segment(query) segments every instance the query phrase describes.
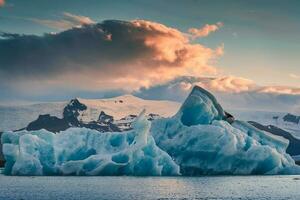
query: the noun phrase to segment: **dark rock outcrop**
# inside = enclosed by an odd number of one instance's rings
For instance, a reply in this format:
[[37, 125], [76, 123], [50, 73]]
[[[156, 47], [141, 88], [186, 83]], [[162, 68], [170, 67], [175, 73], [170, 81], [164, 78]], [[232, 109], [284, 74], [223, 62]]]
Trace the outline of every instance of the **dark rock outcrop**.
[[297, 116], [289, 113], [283, 117], [283, 121], [287, 122], [296, 123], [294, 124], [299, 124], [300, 120], [300, 116]]
[[161, 117], [157, 114], [151, 113], [149, 115], [148, 113], [147, 119], [150, 121], [152, 121]]
[[26, 129], [26, 130], [30, 131], [35, 130], [45, 129], [52, 132], [57, 132], [65, 130], [69, 128], [70, 126], [68, 122], [65, 118], [61, 119], [54, 116], [51, 116], [48, 114], [44, 115], [39, 115], [38, 119], [30, 123], [29, 124]]
[[100, 132], [117, 132], [122, 131], [114, 123], [113, 117], [104, 113], [102, 110], [99, 116], [98, 121], [84, 122], [78, 120], [78, 116], [80, 115], [80, 111], [83, 111], [87, 109], [86, 105], [80, 103], [77, 99], [73, 99], [64, 109], [63, 114], [63, 118], [61, 119], [54, 116], [50, 116], [49, 114], [39, 116], [38, 119], [30, 123], [25, 129], [29, 131], [36, 130], [45, 129], [52, 132], [56, 132], [63, 131], [71, 127], [83, 127], [96, 130]]
[[106, 123], [101, 123], [93, 121], [92, 122], [86, 123], [82, 123], [80, 127], [83, 127], [99, 131], [100, 132], [119, 132], [121, 131], [118, 126], [117, 126], [114, 124], [110, 122]]
[[225, 114], [225, 117], [224, 117], [227, 122], [231, 124], [235, 121], [235, 120], [234, 116], [229, 113], [225, 111], [224, 110]]

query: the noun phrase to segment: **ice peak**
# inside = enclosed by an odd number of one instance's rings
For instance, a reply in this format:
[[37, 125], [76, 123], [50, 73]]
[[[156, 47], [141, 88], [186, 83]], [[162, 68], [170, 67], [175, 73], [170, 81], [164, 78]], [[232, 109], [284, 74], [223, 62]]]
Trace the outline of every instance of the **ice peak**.
[[217, 101], [215, 97], [210, 93], [204, 89], [198, 86], [195, 86], [181, 107], [178, 113], [177, 112], [177, 116], [181, 117], [181, 120], [184, 125], [190, 126], [200, 124], [210, 124], [214, 120], [220, 120], [224, 118], [225, 114], [223, 109]]

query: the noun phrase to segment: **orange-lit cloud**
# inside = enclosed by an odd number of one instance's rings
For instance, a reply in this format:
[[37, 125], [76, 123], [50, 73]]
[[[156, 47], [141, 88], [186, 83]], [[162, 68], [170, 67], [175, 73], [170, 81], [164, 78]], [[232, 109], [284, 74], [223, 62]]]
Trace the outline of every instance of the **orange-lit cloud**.
[[215, 24], [207, 24], [204, 26], [200, 28], [191, 28], [187, 31], [191, 34], [192, 34], [193, 38], [206, 37], [211, 33], [215, 32], [224, 25], [223, 24], [222, 22], [219, 22]]
[[195, 85], [198, 85], [212, 91], [218, 92], [235, 93], [249, 92], [264, 93], [281, 94], [296, 95], [300, 95], [300, 88], [291, 87], [285, 86], [263, 86], [257, 85], [254, 81], [240, 77], [228, 76], [223, 77], [213, 78], [209, 81], [202, 82], [195, 83]]
[[[160, 83], [178, 76], [187, 75], [201, 76], [202, 75], [212, 75], [217, 73], [217, 68], [213, 65], [218, 57], [223, 54], [223, 43], [219, 47], [215, 49], [210, 48], [198, 43], [191, 42], [189, 35], [178, 30], [159, 23], [142, 20], [135, 20], [130, 22], [113, 20], [109, 20], [98, 24], [90, 24], [83, 26], [73, 28], [59, 33], [42, 36], [20, 36], [7, 34], [3, 36], [11, 39], [0, 41], [0, 77], [13, 76], [21, 79], [27, 77], [27, 79], [34, 79], [48, 82], [44, 85], [49, 85], [49, 82], [56, 87], [60, 85], [67, 85], [98, 90], [102, 88], [108, 89], [113, 88], [119, 88], [131, 90], [136, 89], [142, 86], [148, 87], [154, 84]], [[85, 18], [82, 22], [73, 16], [69, 15], [67, 16], [72, 17], [81, 24], [92, 22]], [[8, 51], [11, 46], [15, 46], [13, 51]], [[16, 55], [8, 52], [15, 52], [20, 52]], [[27, 42], [22, 43], [23, 40]]]
[[255, 89], [257, 88], [256, 84], [251, 80], [239, 77], [229, 76], [225, 77], [221, 77], [215, 78], [210, 81], [206, 82], [203, 82], [195, 83], [209, 90], [213, 91], [222, 92], [237, 93], [254, 90]]
[[186, 76], [182, 77], [178, 77], [170, 81], [147, 88], [141, 88], [133, 93], [135, 95], [144, 98], [148, 98], [162, 100], [184, 101], [192, 89], [194, 85], [202, 86], [204, 88], [210, 91], [216, 97], [223, 107], [225, 109], [240, 109], [263, 110], [286, 112], [300, 112], [299, 108], [300, 102], [300, 96], [299, 92], [300, 88], [282, 87], [270, 90], [271, 87], [265, 87], [257, 85], [252, 81], [244, 78], [230, 76], [220, 77], [203, 77]]
[[5, 5], [5, 0], [0, 0], [0, 7]]
[[258, 85], [252, 80], [240, 77], [230, 76], [225, 76], [221, 77], [216, 77], [212, 78], [202, 77], [184, 77], [178, 78], [170, 82], [165, 83], [166, 88], [176, 88], [176, 90], [188, 92], [196, 85], [200, 86], [212, 92], [217, 93], [219, 92], [224, 93], [243, 93], [247, 92], [254, 93], [262, 93], [277, 94], [300, 95], [300, 88], [291, 87], [285, 86], [262, 86]]

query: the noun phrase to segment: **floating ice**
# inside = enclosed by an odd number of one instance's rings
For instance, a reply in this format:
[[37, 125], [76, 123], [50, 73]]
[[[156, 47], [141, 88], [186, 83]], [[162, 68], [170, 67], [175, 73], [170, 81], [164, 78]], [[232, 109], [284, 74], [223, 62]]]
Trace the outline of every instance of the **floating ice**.
[[257, 129], [245, 122], [234, 120], [234, 118], [224, 111], [215, 98], [208, 92], [196, 86], [178, 112], [174, 117], [155, 120], [151, 123], [141, 115], [134, 124], [132, 131], [120, 132], [116, 133], [112, 132], [101, 133], [97, 131], [84, 128], [71, 128], [56, 134], [44, 130], [34, 131], [6, 132], [2, 134], [3, 152], [6, 160], [5, 173], [15, 175], [149, 175], [198, 175], [221, 174], [300, 174], [300, 167], [295, 165], [294, 161], [286, 152], [288, 140]]
[[156, 120], [152, 122], [151, 132], [158, 146], [169, 154], [180, 167], [181, 173], [185, 175], [230, 174], [277, 174], [300, 173], [300, 167], [295, 165], [294, 160], [285, 152], [289, 142], [283, 138], [275, 136], [263, 131], [257, 129], [245, 122], [235, 121], [231, 124], [227, 122], [226, 115], [222, 108], [211, 94], [199, 87], [195, 87], [179, 111], [174, 117], [170, 118]]
[[56, 134], [43, 130], [27, 132], [28, 131], [12, 132], [6, 132], [2, 134], [3, 151], [6, 160], [5, 169], [5, 174], [18, 175], [150, 175], [154, 176], [167, 175], [179, 175], [179, 167], [168, 154], [157, 147], [153, 138], [149, 133], [150, 126], [150, 122], [141, 115], [134, 124], [134, 130], [121, 133], [115, 132], [101, 133], [97, 131], [84, 128], [71, 128]]

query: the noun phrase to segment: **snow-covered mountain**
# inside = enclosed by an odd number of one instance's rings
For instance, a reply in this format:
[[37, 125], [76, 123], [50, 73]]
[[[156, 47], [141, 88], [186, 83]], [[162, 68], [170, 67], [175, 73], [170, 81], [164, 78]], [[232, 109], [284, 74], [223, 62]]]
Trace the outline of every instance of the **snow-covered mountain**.
[[[156, 114], [164, 118], [175, 114], [180, 106], [180, 103], [169, 101], [150, 100], [146, 100], [130, 95], [124, 95], [118, 97], [106, 99], [86, 99], [78, 98], [77, 100], [82, 104], [86, 106], [86, 109], [78, 110], [78, 114], [76, 117], [81, 123], [86, 123], [99, 120], [99, 116], [102, 112], [113, 117], [115, 121], [126, 126], [126, 122], [131, 121], [144, 109], [146, 109], [146, 115], [154, 119]], [[63, 117], [64, 108], [71, 105], [74, 101], [66, 102], [51, 102], [34, 104], [9, 106], [0, 106], [0, 131], [12, 130], [16, 130], [24, 128], [31, 122], [37, 119], [41, 115], [48, 115], [62, 119]], [[48, 116], [44, 116], [43, 120]]]
[[146, 115], [153, 114], [157, 114], [162, 117], [168, 117], [174, 115], [177, 111], [181, 104], [173, 101], [146, 100], [130, 95], [124, 95], [118, 97], [106, 99], [86, 99], [78, 98], [79, 101], [85, 105], [87, 105], [87, 110], [81, 112], [78, 118], [83, 122], [96, 121], [98, 120], [99, 115], [101, 111], [104, 111], [105, 113], [114, 117], [114, 119], [119, 120], [125, 117], [132, 115], [138, 115], [144, 108], [146, 111]]

